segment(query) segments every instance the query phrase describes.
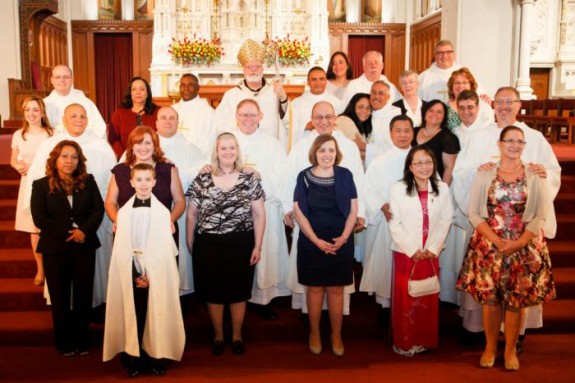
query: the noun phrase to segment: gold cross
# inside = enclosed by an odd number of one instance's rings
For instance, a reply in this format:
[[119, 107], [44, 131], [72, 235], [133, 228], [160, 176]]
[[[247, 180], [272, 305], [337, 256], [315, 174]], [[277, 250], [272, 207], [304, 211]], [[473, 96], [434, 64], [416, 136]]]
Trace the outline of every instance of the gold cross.
[[256, 166], [258, 165], [254, 162], [255, 163], [250, 163], [249, 160], [249, 155], [245, 155], [244, 166], [248, 166], [254, 168], [258, 167]]

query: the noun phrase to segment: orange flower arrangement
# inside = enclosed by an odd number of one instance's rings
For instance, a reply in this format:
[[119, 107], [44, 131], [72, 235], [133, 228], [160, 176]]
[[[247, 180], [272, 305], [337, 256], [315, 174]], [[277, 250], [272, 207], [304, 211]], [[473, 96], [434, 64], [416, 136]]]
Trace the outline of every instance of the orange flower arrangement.
[[219, 62], [224, 53], [220, 38], [209, 40], [202, 38], [196, 38], [195, 33], [192, 40], [188, 39], [187, 37], [181, 40], [172, 39], [172, 44], [170, 44], [168, 52], [172, 55], [172, 59], [177, 63], [181, 63], [185, 65], [211, 64]]
[[275, 55], [277, 54], [279, 63], [284, 66], [296, 66], [309, 64], [309, 60], [311, 56], [311, 47], [306, 36], [304, 40], [290, 39], [289, 34], [283, 38], [276, 38], [272, 40], [266, 39], [263, 43], [268, 46], [266, 57], [266, 65], [272, 65], [276, 59]]

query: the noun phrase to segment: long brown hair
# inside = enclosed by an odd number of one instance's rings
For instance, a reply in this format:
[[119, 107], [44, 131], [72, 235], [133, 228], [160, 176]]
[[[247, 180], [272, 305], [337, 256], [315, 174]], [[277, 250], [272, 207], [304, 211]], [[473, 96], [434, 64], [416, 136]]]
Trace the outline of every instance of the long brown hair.
[[131, 166], [136, 163], [136, 157], [133, 151], [134, 145], [143, 141], [146, 133], [151, 135], [152, 140], [154, 147], [154, 152], [152, 157], [155, 162], [166, 162], [164, 153], [160, 147], [159, 139], [156, 131], [149, 126], [144, 125], [140, 125], [131, 132], [128, 137], [126, 149], [126, 156], [125, 163]]
[[[79, 144], [74, 141], [68, 140], [63, 140], [58, 143], [51, 152], [46, 164], [46, 174], [49, 178], [50, 193], [54, 193], [57, 191], [64, 191], [66, 195], [70, 195], [75, 191], [84, 189], [88, 176], [86, 169], [86, 159]], [[72, 181], [61, 179], [57, 167], [57, 161], [64, 147], [66, 146], [73, 147], [76, 151], [78, 155], [78, 164], [72, 175]]]
[[[39, 107], [41, 115], [41, 125], [42, 129], [46, 131], [49, 136], [53, 136], [53, 129], [51, 126], [46, 114], [46, 110], [45, 105], [42, 99], [35, 95], [27, 97], [23, 100], [22, 105], [22, 113], [24, 114], [26, 108], [29, 103], [33, 101], [36, 101]], [[25, 136], [28, 132], [30, 126], [25, 117], [23, 123], [22, 132], [22, 136], [23, 140], [27, 140]]]

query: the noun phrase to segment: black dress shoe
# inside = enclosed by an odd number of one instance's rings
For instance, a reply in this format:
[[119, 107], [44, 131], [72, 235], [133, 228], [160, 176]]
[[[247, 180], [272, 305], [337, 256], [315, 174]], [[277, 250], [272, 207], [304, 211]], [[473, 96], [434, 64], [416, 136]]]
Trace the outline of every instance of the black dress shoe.
[[224, 352], [224, 342], [221, 340], [215, 340], [214, 342], [213, 340], [212, 348], [211, 350], [212, 354], [218, 356], [223, 354]]
[[255, 312], [261, 317], [266, 320], [272, 321], [277, 319], [278, 316], [276, 312], [269, 305], [262, 305], [253, 303], [249, 303], [248, 307]]
[[269, 321], [273, 321], [277, 319], [278, 317], [277, 313], [270, 307], [267, 305], [263, 305], [265, 306], [261, 306], [260, 313], [259, 313], [262, 318]]
[[127, 369], [126, 375], [130, 378], [134, 378], [140, 375], [140, 373], [139, 369], [134, 367], [131, 367]]
[[236, 355], [243, 355], [245, 352], [245, 348], [244, 344], [242, 340], [235, 340], [237, 341], [233, 341], [232, 344], [231, 349], [232, 347], [232, 353]]
[[165, 375], [166, 373], [166, 368], [162, 366], [156, 366], [151, 368], [151, 372], [155, 375], [159, 376], [161, 375]]

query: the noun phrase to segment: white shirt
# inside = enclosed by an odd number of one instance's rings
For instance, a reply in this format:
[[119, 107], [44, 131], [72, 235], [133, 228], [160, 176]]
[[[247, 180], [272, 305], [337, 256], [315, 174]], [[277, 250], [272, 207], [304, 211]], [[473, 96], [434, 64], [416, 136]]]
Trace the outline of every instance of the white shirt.
[[62, 118], [66, 107], [71, 104], [77, 103], [83, 106], [86, 110], [88, 121], [87, 130], [93, 131], [99, 138], [106, 138], [107, 126], [98, 109], [94, 103], [80, 90], [72, 88], [67, 96], [61, 96], [54, 90], [43, 100], [46, 107], [46, 113], [51, 125], [57, 131], [62, 132], [66, 129], [63, 125]]

